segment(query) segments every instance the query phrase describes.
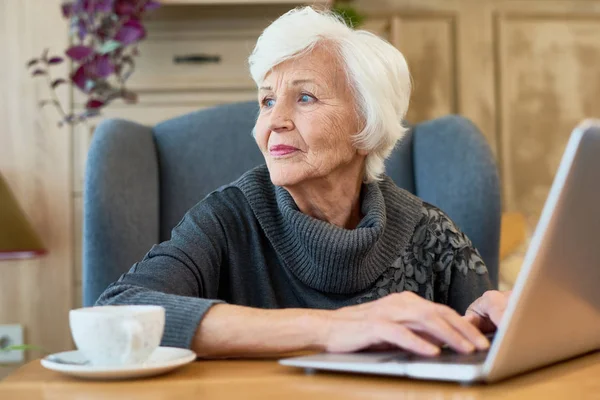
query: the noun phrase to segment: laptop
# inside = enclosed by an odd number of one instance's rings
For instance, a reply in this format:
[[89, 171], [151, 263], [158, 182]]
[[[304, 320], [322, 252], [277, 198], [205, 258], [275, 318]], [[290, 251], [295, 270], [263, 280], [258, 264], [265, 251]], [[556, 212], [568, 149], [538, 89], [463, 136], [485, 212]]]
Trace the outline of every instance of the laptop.
[[309, 372], [324, 370], [409, 377], [414, 378], [464, 382], [493, 382], [527, 371], [600, 349], [600, 120], [584, 120], [572, 133], [562, 159], [504, 315], [488, 351], [463, 355], [446, 348], [437, 357], [423, 357], [402, 350], [390, 352], [362, 352], [346, 354], [325, 353], [283, 359], [279, 362], [284, 365], [304, 368]]

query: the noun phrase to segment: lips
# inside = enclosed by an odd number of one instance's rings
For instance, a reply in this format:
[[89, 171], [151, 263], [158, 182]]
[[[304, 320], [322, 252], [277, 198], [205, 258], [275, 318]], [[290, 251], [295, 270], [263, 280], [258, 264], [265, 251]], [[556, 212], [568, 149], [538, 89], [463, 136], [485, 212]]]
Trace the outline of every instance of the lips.
[[269, 148], [269, 151], [272, 156], [282, 156], [293, 153], [299, 150], [299, 149], [292, 146], [282, 145], [276, 145]]

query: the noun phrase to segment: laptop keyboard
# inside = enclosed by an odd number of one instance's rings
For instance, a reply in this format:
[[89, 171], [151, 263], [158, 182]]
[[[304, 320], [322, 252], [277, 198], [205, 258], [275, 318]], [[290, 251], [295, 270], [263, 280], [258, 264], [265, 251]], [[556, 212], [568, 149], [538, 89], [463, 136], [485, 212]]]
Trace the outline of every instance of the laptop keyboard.
[[[480, 364], [484, 362], [488, 354], [488, 350], [482, 351], [478, 351], [468, 354], [462, 354], [446, 346], [444, 346], [438, 356], [432, 357], [428, 357], [415, 354], [408, 352], [404, 352], [385, 360], [385, 362], [393, 362], [404, 363], [408, 362], [429, 363], [468, 364]], [[487, 336], [491, 343], [495, 335], [491, 334]]]
[[484, 362], [488, 353], [487, 351], [480, 351], [468, 354], [462, 354], [450, 349], [442, 349], [440, 355], [433, 357], [422, 356], [410, 353], [405, 353], [398, 355], [386, 360], [386, 362], [395, 362], [404, 363], [408, 362], [429, 363], [433, 363], [437, 364], [441, 363], [456, 364], [479, 364]]

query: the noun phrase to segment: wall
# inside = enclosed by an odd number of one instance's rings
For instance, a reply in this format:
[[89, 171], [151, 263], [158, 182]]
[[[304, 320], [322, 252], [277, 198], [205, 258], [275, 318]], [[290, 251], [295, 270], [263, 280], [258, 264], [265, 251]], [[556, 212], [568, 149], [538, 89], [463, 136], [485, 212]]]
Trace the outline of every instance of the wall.
[[[39, 110], [37, 102], [46, 97], [46, 86], [31, 79], [25, 67], [27, 60], [40, 54], [44, 47], [50, 47], [51, 53], [63, 50], [67, 41], [65, 26], [60, 14], [60, 0], [1, 0], [0, 5], [0, 48], [2, 53], [0, 65], [0, 169], [49, 251], [48, 255], [34, 260], [12, 261], [0, 261], [0, 324], [19, 323], [24, 325], [26, 341], [53, 352], [70, 347], [70, 337], [68, 327], [68, 314], [72, 301], [72, 227], [70, 187], [71, 166], [70, 133], [69, 129], [58, 129], [56, 125], [57, 116], [53, 110]], [[59, 91], [61, 98], [68, 100], [67, 87]], [[10, 368], [0, 369], [0, 377], [8, 372]], [[32, 352], [29, 357], [37, 357], [39, 353]]]

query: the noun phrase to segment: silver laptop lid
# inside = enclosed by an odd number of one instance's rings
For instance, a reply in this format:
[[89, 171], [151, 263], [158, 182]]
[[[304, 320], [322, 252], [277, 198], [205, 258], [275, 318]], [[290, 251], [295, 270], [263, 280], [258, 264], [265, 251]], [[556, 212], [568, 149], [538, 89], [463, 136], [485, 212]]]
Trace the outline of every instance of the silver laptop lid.
[[526, 256], [496, 338], [484, 365], [484, 373], [488, 382], [600, 348], [600, 120], [586, 120], [574, 130], [568, 143]]

